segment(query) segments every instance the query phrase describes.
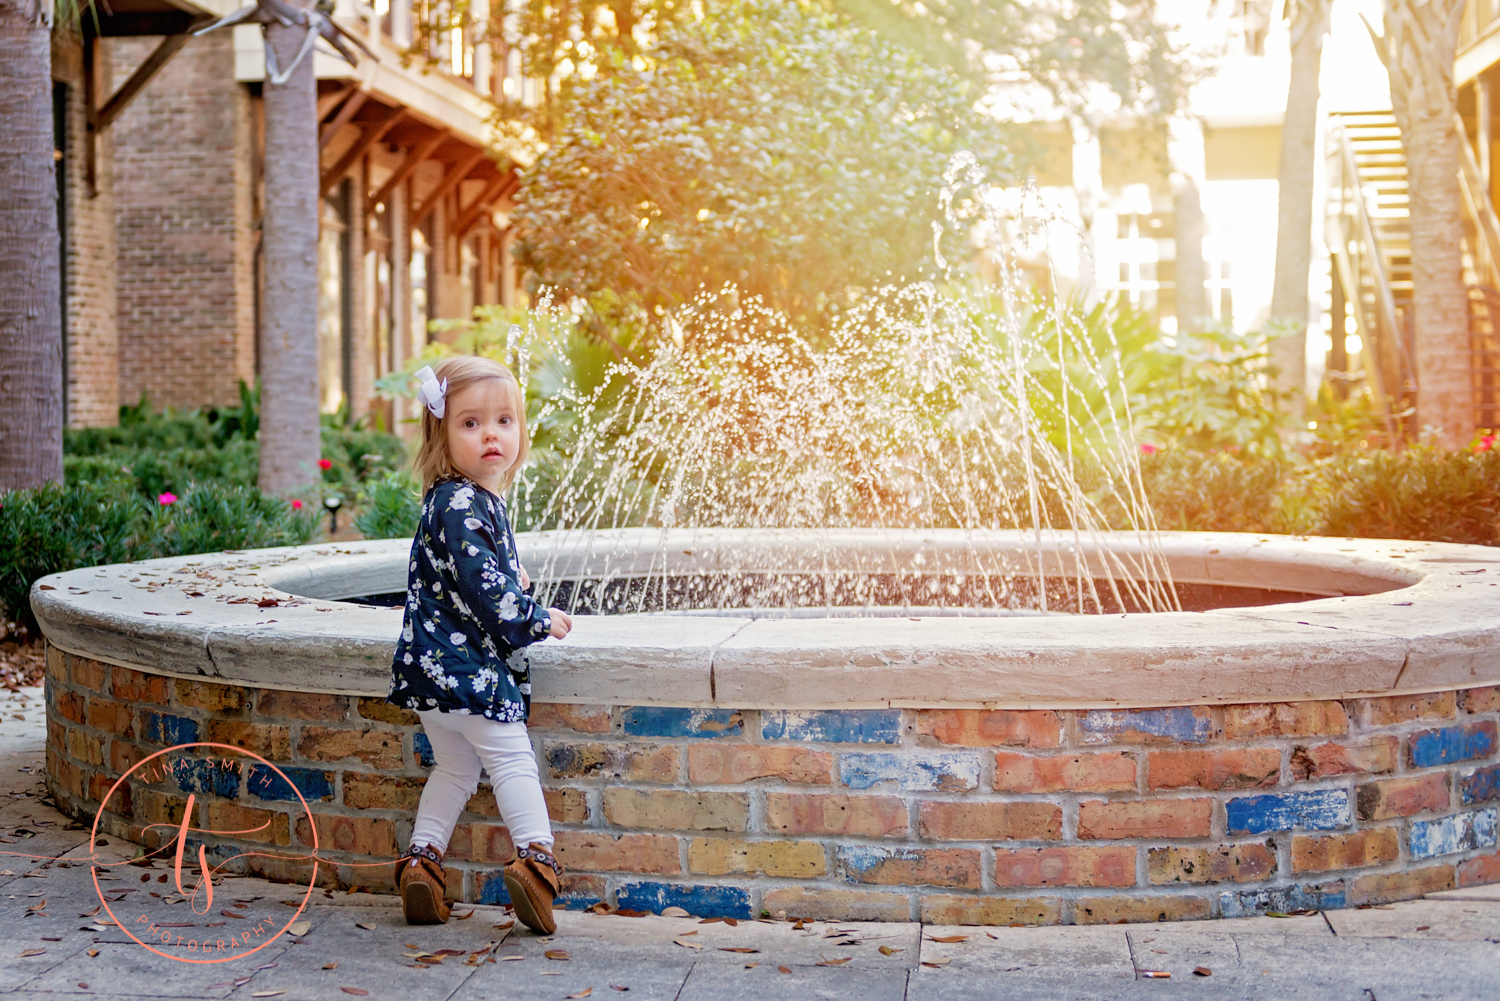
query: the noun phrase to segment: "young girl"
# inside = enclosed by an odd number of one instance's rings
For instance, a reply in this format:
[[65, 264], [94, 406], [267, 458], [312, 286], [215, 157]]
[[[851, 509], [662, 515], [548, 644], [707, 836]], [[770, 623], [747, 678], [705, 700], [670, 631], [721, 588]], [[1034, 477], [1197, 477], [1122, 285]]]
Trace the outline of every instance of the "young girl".
[[526, 646], [551, 636], [562, 640], [571, 629], [571, 618], [559, 608], [541, 609], [523, 590], [529, 586], [501, 495], [510, 486], [528, 450], [523, 394], [514, 376], [503, 365], [478, 357], [456, 357], [419, 371], [423, 435], [415, 465], [425, 488], [421, 518], [411, 552], [403, 629], [393, 660], [389, 702], [418, 712], [437, 762], [422, 792], [409, 850], [396, 864], [403, 911], [409, 923], [445, 923], [448, 917], [442, 860], [459, 814], [476, 790], [482, 765], [519, 855], [504, 869], [504, 879], [518, 918], [537, 933], [550, 934], [557, 928], [551, 912], [562, 869], [551, 853], [553, 837], [526, 724], [531, 699]]

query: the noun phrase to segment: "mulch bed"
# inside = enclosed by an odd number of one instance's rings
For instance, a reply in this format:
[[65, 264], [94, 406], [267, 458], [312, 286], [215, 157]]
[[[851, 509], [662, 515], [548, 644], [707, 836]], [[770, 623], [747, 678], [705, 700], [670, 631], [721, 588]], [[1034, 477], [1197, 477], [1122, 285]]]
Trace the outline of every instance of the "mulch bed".
[[20, 642], [8, 640], [0, 642], [0, 687], [14, 691], [21, 687], [38, 686], [42, 684], [45, 671], [45, 649], [42, 641]]

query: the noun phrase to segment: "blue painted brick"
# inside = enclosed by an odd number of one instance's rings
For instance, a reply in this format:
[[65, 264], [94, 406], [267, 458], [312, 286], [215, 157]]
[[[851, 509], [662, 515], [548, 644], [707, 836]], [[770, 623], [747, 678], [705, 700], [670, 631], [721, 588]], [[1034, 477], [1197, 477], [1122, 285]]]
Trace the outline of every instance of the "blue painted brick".
[[785, 739], [806, 742], [831, 743], [872, 743], [895, 744], [900, 742], [902, 725], [900, 709], [868, 710], [763, 711], [761, 715], [761, 735], [766, 740]]
[[171, 762], [171, 769], [181, 791], [232, 799], [238, 798], [241, 776], [237, 762], [227, 764], [221, 759], [208, 760], [179, 758]]
[[1446, 727], [1413, 732], [1408, 741], [1409, 760], [1414, 767], [1432, 767], [1456, 762], [1489, 757], [1494, 753], [1496, 746], [1496, 725], [1492, 722], [1482, 722], [1470, 725]]
[[748, 919], [752, 916], [749, 892], [739, 887], [715, 885], [688, 885], [654, 882], [624, 884], [617, 890], [617, 905], [622, 909], [657, 912], [672, 906], [681, 907], [690, 914], [701, 917], [732, 917], [738, 919]]
[[199, 724], [194, 720], [178, 716], [147, 711], [143, 711], [143, 739], [149, 742], [168, 746], [172, 746], [197, 742], [199, 738]]
[[279, 775], [277, 770], [261, 764], [254, 764], [246, 780], [246, 790], [262, 800], [296, 800], [299, 791], [305, 800], [331, 800], [334, 796], [333, 773], [319, 769], [298, 767], [282, 767]]
[[1190, 743], [1206, 743], [1212, 738], [1212, 717], [1205, 707], [1175, 707], [1160, 709], [1130, 710], [1093, 710], [1082, 714], [1078, 723], [1081, 742], [1088, 744], [1098, 744], [1116, 742], [1151, 742], [1164, 741]]
[[[478, 903], [495, 906], [505, 906], [511, 903], [502, 875], [497, 871], [480, 882], [480, 899]], [[600, 902], [599, 897], [563, 893], [552, 902], [555, 909], [572, 910], [585, 910]]]
[[868, 874], [888, 861], [920, 861], [924, 856], [924, 851], [918, 848], [857, 845], [839, 845], [836, 850], [836, 859], [840, 874], [847, 882], [858, 883], [864, 882], [859, 876]]
[[743, 714], [737, 710], [721, 709], [700, 709], [669, 707], [630, 707], [623, 712], [623, 729], [630, 736], [719, 738], [742, 735], [743, 730]]
[[1500, 764], [1478, 769], [1462, 778], [1460, 785], [1461, 801], [1465, 806], [1500, 799]]
[[419, 765], [426, 767], [431, 767], [435, 765], [435, 757], [429, 740], [424, 733], [415, 733], [413, 739], [414, 751]]
[[1228, 834], [1256, 834], [1293, 829], [1326, 830], [1348, 827], [1352, 822], [1352, 811], [1347, 791], [1340, 789], [1325, 789], [1312, 791], [1233, 798], [1227, 804]]
[[1219, 900], [1221, 915], [1226, 918], [1245, 917], [1272, 913], [1289, 913], [1295, 911], [1344, 909], [1347, 905], [1345, 883], [1341, 880], [1322, 884], [1296, 885], [1263, 889], [1221, 892]]
[[1412, 821], [1409, 836], [1409, 853], [1414, 860], [1456, 853], [1496, 845], [1497, 808], [1491, 807], [1430, 820]]
[[882, 782], [895, 782], [902, 791], [957, 791], [974, 789], [978, 785], [980, 766], [979, 755], [964, 753], [949, 753], [918, 756], [900, 752], [845, 753], [840, 759], [840, 770], [843, 784], [852, 789], [868, 789]]

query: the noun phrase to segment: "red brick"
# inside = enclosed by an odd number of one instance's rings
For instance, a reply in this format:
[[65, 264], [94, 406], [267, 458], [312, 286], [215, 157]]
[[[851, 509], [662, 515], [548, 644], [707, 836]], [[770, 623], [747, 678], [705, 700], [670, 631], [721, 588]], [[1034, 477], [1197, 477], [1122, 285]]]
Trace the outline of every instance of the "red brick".
[[[364, 816], [340, 816], [317, 813], [317, 844], [320, 852], [337, 851], [370, 856], [386, 856], [393, 859], [398, 851], [393, 820]], [[311, 848], [313, 843], [306, 815], [296, 821], [297, 840], [304, 846]]]
[[1049, 802], [1021, 802], [925, 801], [919, 806], [920, 828], [923, 837], [936, 840], [991, 841], [1031, 840], [1055, 840], [1062, 836], [1062, 811], [1060, 806]]
[[1136, 852], [1134, 848], [1114, 847], [1059, 846], [1043, 848], [995, 849], [995, 884], [999, 887], [1056, 886], [1127, 887], [1135, 885]]
[[1265, 737], [1336, 736], [1345, 734], [1349, 727], [1349, 720], [1343, 705], [1336, 701], [1312, 701], [1291, 703], [1267, 703], [1224, 706], [1224, 736], [1230, 740], [1254, 739]]
[[68, 754], [77, 761], [94, 765], [102, 765], [104, 758], [104, 746], [99, 738], [76, 729], [69, 729], [67, 733], [67, 740], [66, 745]]
[[1462, 863], [1458, 869], [1458, 886], [1463, 887], [1500, 883], [1500, 854], [1492, 854], [1471, 859]]
[[[1046, 898], [1014, 898], [986, 896], [924, 895], [921, 899], [921, 919], [925, 924], [942, 926], [967, 925], [1013, 926], [1020, 925], [1055, 925], [1061, 922], [1061, 905], [1059, 900]], [[832, 915], [833, 920], [845, 920], [841, 915]]]
[[1053, 748], [1059, 746], [1061, 738], [1061, 718], [1057, 712], [1050, 710], [921, 710], [916, 713], [915, 730], [920, 742], [975, 747], [1000, 746], [1022, 746], [1040, 748]]
[[584, 733], [603, 734], [610, 732], [611, 726], [610, 709], [605, 706], [580, 705], [557, 703], [532, 703], [527, 727], [534, 730], [571, 730]]
[[1492, 686], [1465, 690], [1458, 693], [1460, 705], [1465, 713], [1472, 714], [1500, 711], [1500, 686]]
[[356, 703], [359, 717], [386, 723], [395, 726], [420, 726], [420, 719], [415, 712], [393, 704], [382, 698], [359, 698]]
[[[543, 791], [550, 819], [556, 823], [581, 824], [588, 822], [590, 813], [585, 790], [572, 788], [550, 788]], [[493, 809], [495, 802], [491, 794], [490, 804]]]
[[680, 857], [677, 837], [651, 834], [630, 834], [619, 836], [593, 831], [556, 831], [554, 848], [559, 861], [569, 869], [590, 871], [647, 873], [661, 875], [675, 875], [680, 873]]
[[112, 692], [116, 699], [133, 702], [149, 702], [165, 706], [169, 702], [167, 679], [161, 676], [148, 674], [116, 666], [111, 666], [111, 680]]
[[304, 757], [320, 761], [338, 761], [353, 757], [372, 768], [397, 769], [403, 767], [402, 736], [399, 732], [380, 730], [359, 730], [311, 726], [303, 726], [298, 744], [298, 752]]
[[284, 762], [290, 760], [290, 729], [285, 726], [230, 720], [208, 720], [204, 739], [209, 742], [228, 744], [253, 752], [269, 760]]
[[[208, 827], [223, 836], [235, 839], [285, 846], [291, 845], [289, 817], [286, 813], [246, 806], [220, 800], [207, 800], [206, 805], [208, 812]], [[305, 817], [298, 821], [299, 828], [306, 825]], [[331, 846], [325, 841], [320, 844], [325, 850]], [[303, 842], [310, 847], [310, 841]]]
[[57, 690], [54, 695], [53, 704], [55, 712], [61, 717], [74, 723], [82, 725], [86, 722], [86, 702], [84, 696], [65, 690]]
[[1399, 738], [1395, 736], [1380, 736], [1362, 744], [1348, 745], [1329, 742], [1309, 747], [1294, 747], [1290, 760], [1290, 769], [1294, 782], [1347, 774], [1378, 774], [1395, 770], [1399, 748]]
[[906, 803], [898, 798], [773, 792], [766, 795], [765, 825], [768, 831], [793, 834], [820, 834], [857, 837], [886, 837], [906, 835], [908, 828]]
[[1148, 757], [1148, 787], [1152, 789], [1177, 788], [1198, 788], [1214, 790], [1233, 790], [1275, 786], [1280, 776], [1281, 751], [1274, 748], [1249, 749], [1235, 749], [1152, 751]]
[[267, 689], [260, 691], [255, 710], [261, 716], [332, 722], [342, 722], [348, 717], [349, 696], [320, 693], [295, 692]]
[[118, 740], [112, 740], [110, 747], [110, 766], [115, 775], [123, 775], [147, 756], [147, 752], [137, 746]]
[[515, 849], [507, 828], [501, 824], [478, 823], [474, 824], [461, 823], [456, 825], [450, 839], [446, 857], [454, 860], [499, 863], [507, 863], [515, 858]]
[[613, 743], [546, 740], [543, 745], [543, 756], [552, 777], [568, 779], [593, 778], [652, 783], [676, 783], [681, 779], [680, 750], [679, 746], [638, 743]]
[[174, 685], [176, 701], [179, 706], [217, 713], [239, 714], [249, 702], [248, 690], [238, 686], [223, 685], [177, 678]]
[[425, 779], [345, 771], [343, 775], [343, 801], [345, 806], [358, 810], [375, 809], [413, 811], [417, 809], [425, 783]]
[[1209, 916], [1209, 904], [1206, 898], [1182, 895], [1152, 897], [1134, 897], [1124, 896], [1080, 898], [1075, 902], [1075, 923], [1084, 925], [1175, 921], [1205, 918]]
[[134, 738], [134, 711], [129, 706], [99, 697], [89, 699], [88, 714], [88, 725], [97, 729], [104, 730], [128, 738]]
[[1450, 719], [1455, 717], [1457, 704], [1456, 693], [1451, 691], [1416, 695], [1404, 695], [1360, 700], [1358, 704], [1362, 710], [1364, 724], [1371, 727], [1391, 725], [1421, 719]]
[[811, 887], [784, 887], [765, 890], [763, 907], [773, 915], [813, 920], [908, 922], [911, 915], [911, 904], [905, 894], [873, 891]]
[[1294, 872], [1321, 872], [1379, 865], [1394, 861], [1399, 857], [1399, 831], [1394, 827], [1380, 827], [1348, 833], [1319, 836], [1309, 835], [1296, 835], [1292, 843], [1292, 868]]
[[[133, 787], [132, 800], [138, 819], [148, 824], [176, 827], [180, 825], [186, 809], [186, 798], [141, 787]], [[260, 826], [260, 822], [218, 825], [221, 832]], [[224, 801], [209, 801], [213, 807], [228, 808], [235, 805]], [[244, 839], [249, 836], [236, 834], [232, 837]]]
[[824, 751], [792, 746], [701, 743], [687, 747], [689, 780], [694, 785], [741, 784], [755, 779], [773, 778], [792, 783], [829, 785], [832, 781], [832, 755]]
[[1274, 842], [1250, 842], [1209, 848], [1177, 846], [1151, 849], [1148, 854], [1148, 878], [1152, 884], [1209, 884], [1225, 882], [1250, 882], [1275, 877], [1277, 870], [1277, 854]]
[[1379, 904], [1411, 899], [1427, 894], [1455, 888], [1455, 873], [1453, 865], [1437, 865], [1420, 869], [1381, 874], [1370, 874], [1354, 880], [1348, 894], [1348, 905]]
[[110, 666], [92, 659], [76, 656], [70, 656], [70, 663], [72, 680], [75, 685], [96, 692], [103, 692], [109, 674]]
[[1450, 804], [1449, 775], [1443, 772], [1436, 772], [1416, 777], [1385, 780], [1359, 785], [1356, 789], [1356, 805], [1359, 818], [1367, 821], [1409, 816], [1429, 810], [1438, 811], [1447, 810]]
[[1078, 792], [1131, 792], [1137, 788], [1137, 759], [1132, 752], [1116, 751], [1039, 756], [1007, 751], [997, 751], [994, 786], [997, 791], [1040, 793], [1069, 791]]
[[1158, 800], [1116, 802], [1087, 801], [1080, 804], [1077, 836], [1081, 839], [1164, 838], [1184, 838], [1207, 837], [1210, 833], [1213, 801], [1208, 799], [1164, 799]]
[[89, 800], [99, 804], [101, 809], [126, 818], [132, 817], [131, 788], [128, 782], [121, 784], [118, 788], [114, 788], [116, 779], [104, 775], [94, 774], [89, 777], [88, 796]]
[[838, 853], [839, 863], [845, 879], [852, 883], [901, 886], [924, 885], [978, 889], [981, 884], [980, 852], [976, 849], [931, 849], [900, 847], [877, 848], [858, 846], [851, 848], [848, 858], [842, 848]]

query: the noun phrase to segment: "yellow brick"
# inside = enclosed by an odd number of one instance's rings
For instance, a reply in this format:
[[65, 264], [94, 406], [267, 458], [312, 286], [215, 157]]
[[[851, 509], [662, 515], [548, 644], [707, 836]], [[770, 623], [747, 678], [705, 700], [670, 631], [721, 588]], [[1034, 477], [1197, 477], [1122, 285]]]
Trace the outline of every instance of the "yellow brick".
[[691, 843], [689, 853], [690, 871], [710, 875], [723, 875], [735, 873], [760, 873], [771, 876], [798, 878], [811, 878], [825, 875], [827, 871], [823, 846], [815, 841], [746, 841], [712, 838], [696, 838]]
[[1057, 899], [1032, 897], [1028, 898], [974, 897], [954, 895], [924, 895], [921, 900], [922, 922], [935, 925], [1045, 925], [1058, 924], [1061, 919], [1061, 904]]
[[713, 830], [744, 831], [747, 825], [749, 809], [748, 796], [744, 794], [713, 792], [690, 792], [667, 790], [640, 790], [616, 787], [603, 790], [603, 806], [605, 815], [610, 823], [629, 828], [667, 830]]

